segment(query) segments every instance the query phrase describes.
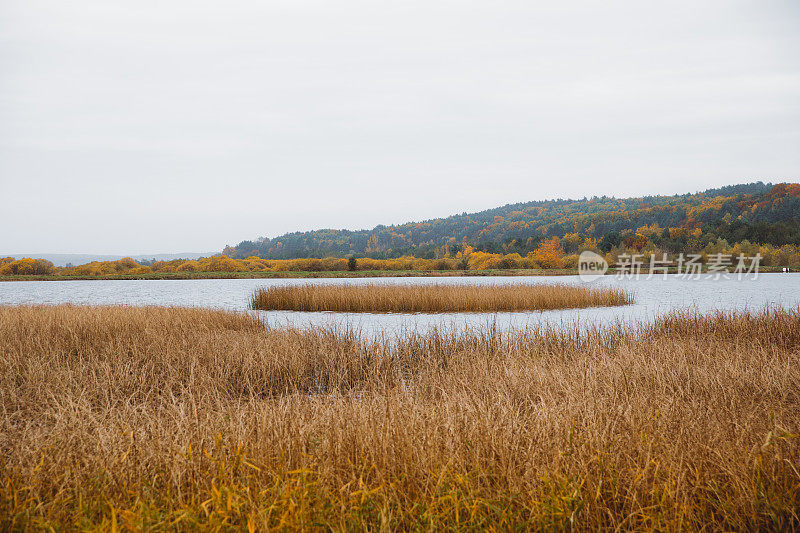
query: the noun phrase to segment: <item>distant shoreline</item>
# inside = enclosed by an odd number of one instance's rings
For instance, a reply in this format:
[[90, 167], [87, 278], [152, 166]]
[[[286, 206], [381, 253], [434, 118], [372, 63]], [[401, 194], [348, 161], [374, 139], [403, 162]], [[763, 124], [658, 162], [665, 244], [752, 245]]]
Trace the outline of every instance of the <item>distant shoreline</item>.
[[0, 281], [64, 281], [87, 280], [177, 280], [200, 279], [275, 279], [360, 278], [397, 277], [450, 277], [473, 276], [518, 276], [577, 275], [577, 269], [496, 269], [492, 270], [396, 270], [348, 271], [289, 271], [199, 272], [157, 272], [144, 274], [124, 275], [77, 276], [33, 275], [0, 276]]
[[[159, 272], [131, 275], [69, 276], [39, 275], [22, 275], [0, 276], [0, 282], [27, 281], [69, 281], [92, 280], [186, 280], [209, 279], [315, 279], [403, 277], [478, 277], [501, 276], [515, 277], [520, 276], [578, 276], [578, 269], [493, 269], [491, 270], [411, 270], [335, 271], [274, 271], [268, 272], [258, 271], [248, 272]], [[761, 267], [758, 273], [782, 273], [782, 267]], [[612, 275], [616, 273], [614, 269], [610, 269], [605, 275]], [[646, 269], [642, 269], [641, 276], [647, 276]], [[662, 276], [660, 272], [652, 277]], [[669, 273], [676, 274], [677, 270]]]

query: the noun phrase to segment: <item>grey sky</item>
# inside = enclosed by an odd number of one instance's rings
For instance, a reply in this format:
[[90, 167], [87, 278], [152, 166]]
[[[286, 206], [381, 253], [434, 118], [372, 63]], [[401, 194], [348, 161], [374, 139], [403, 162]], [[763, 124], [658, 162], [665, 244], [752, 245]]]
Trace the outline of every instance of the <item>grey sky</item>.
[[797, 181], [800, 163], [800, 3], [790, 1], [556, 2], [439, 2], [430, 0], [389, 2], [234, 1], [2, 0], [0, 4], [0, 211], [3, 215], [0, 252], [63, 252], [132, 253], [217, 250], [247, 238], [321, 227], [358, 228], [434, 217], [544, 198], [684, 192], [757, 179]]

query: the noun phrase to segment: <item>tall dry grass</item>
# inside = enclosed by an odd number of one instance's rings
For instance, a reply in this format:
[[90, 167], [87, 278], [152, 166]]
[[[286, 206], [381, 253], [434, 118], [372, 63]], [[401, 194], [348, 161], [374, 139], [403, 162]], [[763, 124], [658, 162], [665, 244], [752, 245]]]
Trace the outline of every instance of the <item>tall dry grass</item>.
[[483, 312], [561, 309], [632, 304], [632, 296], [620, 289], [583, 286], [530, 284], [510, 285], [469, 285], [461, 286], [449, 284], [419, 285], [383, 285], [379, 284], [359, 285], [331, 285], [306, 284], [271, 286], [257, 289], [251, 297], [251, 308], [261, 310], [323, 311], [356, 312]]
[[800, 500], [800, 312], [770, 311], [758, 314], [680, 315], [629, 332], [617, 327], [582, 332], [571, 328], [506, 334], [490, 329], [405, 336], [395, 342], [362, 339], [352, 332], [272, 330], [253, 318], [208, 309], [61, 307], [0, 307], [0, 529], [79, 528], [183, 529], [276, 528], [398, 529], [565, 528], [620, 529], [797, 529]]

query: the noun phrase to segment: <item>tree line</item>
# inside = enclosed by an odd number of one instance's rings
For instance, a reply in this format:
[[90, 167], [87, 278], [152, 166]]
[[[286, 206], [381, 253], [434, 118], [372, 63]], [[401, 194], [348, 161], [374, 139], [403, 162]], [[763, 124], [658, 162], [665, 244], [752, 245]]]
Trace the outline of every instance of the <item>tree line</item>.
[[[462, 252], [468, 247], [485, 253], [527, 256], [553, 237], [596, 241], [599, 249], [606, 253], [621, 245], [625, 239], [636, 239], [641, 227], [658, 227], [661, 233], [647, 237], [656, 246], [671, 251], [697, 252], [722, 238], [729, 243], [748, 242], [775, 246], [800, 245], [800, 184], [783, 183], [775, 185], [758, 182], [712, 189], [694, 194], [629, 198], [596, 197], [577, 200], [554, 200], [513, 204], [472, 214], [465, 213], [445, 218], [358, 231], [325, 229], [287, 234], [273, 239], [261, 238], [226, 247], [223, 253], [235, 259], [254, 257], [273, 259], [362, 256], [377, 259], [389, 259], [410, 256], [426, 259], [441, 259]], [[636, 246], [644, 247], [642, 240]]]
[[[241, 260], [222, 255], [192, 260], [156, 261], [148, 265], [140, 264], [130, 258], [113, 261], [97, 261], [73, 267], [56, 267], [47, 260], [28, 258], [0, 258], [0, 276], [108, 277], [180, 273], [291, 272], [382, 271], [454, 271], [522, 269], [577, 269], [580, 252], [588, 250], [601, 255], [611, 265], [620, 263], [622, 257], [629, 257], [635, 254], [647, 265], [652, 257], [661, 260], [664, 254], [685, 253], [656, 244], [665, 233], [657, 226], [640, 227], [636, 232], [621, 234], [619, 242], [604, 250], [597, 241], [573, 233], [561, 238], [555, 236], [541, 242], [537, 249], [524, 255], [517, 253], [493, 253], [466, 246], [451, 254], [431, 259], [411, 256], [383, 259], [352, 256], [348, 258], [327, 257], [323, 258], [269, 259], [252, 256]], [[704, 264], [719, 253], [735, 258], [741, 255], [752, 257], [760, 254], [762, 266], [800, 268], [800, 245], [787, 245], [779, 246], [754, 244], [747, 241], [731, 244], [722, 238], [704, 245], [697, 252]], [[685, 233], [671, 232], [669, 242], [686, 240], [688, 244], [701, 236], [700, 230]]]

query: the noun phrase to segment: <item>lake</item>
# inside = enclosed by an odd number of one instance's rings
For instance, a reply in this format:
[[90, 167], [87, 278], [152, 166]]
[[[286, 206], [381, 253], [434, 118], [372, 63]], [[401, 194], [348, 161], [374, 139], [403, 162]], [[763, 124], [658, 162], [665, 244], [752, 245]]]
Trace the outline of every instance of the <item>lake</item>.
[[[423, 331], [433, 326], [446, 328], [495, 324], [501, 329], [522, 328], [541, 324], [554, 325], [564, 324], [599, 325], [620, 321], [624, 323], [647, 322], [673, 310], [759, 310], [767, 306], [800, 307], [800, 273], [760, 274], [756, 279], [688, 279], [675, 275], [650, 279], [620, 279], [615, 276], [606, 276], [591, 284], [620, 287], [633, 293], [636, 301], [630, 306], [527, 312], [411, 314], [313, 313], [286, 311], [256, 311], [274, 326], [294, 326], [333, 325], [354, 327], [366, 332], [391, 334], [411, 330]], [[246, 311], [250, 295], [256, 288], [282, 284], [472, 284], [476, 285], [542, 283], [584, 284], [577, 276], [536, 276], [532, 277], [358, 278], [330, 279], [242, 279], [180, 280], [105, 280], [0, 282], [0, 304], [60, 304], [190, 306]]]

